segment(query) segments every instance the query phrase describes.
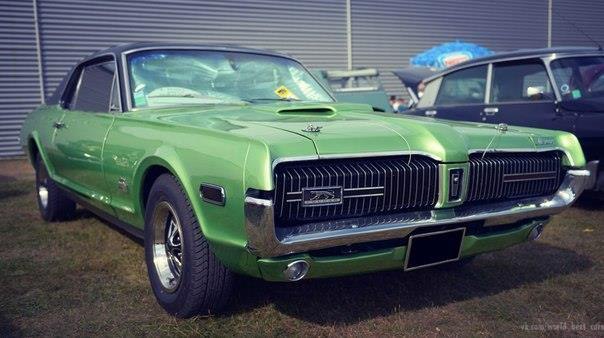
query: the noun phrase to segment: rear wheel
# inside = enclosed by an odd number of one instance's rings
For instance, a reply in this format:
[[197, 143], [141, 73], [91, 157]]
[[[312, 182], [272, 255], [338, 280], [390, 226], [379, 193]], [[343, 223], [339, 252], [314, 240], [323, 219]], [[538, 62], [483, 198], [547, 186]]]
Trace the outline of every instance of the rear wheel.
[[74, 215], [76, 207], [76, 203], [69, 198], [57, 185], [49, 176], [45, 164], [40, 156], [38, 155], [35, 160], [36, 182], [36, 196], [40, 213], [43, 219], [50, 222], [70, 219]]
[[214, 255], [201, 231], [199, 224], [190, 204], [177, 180], [172, 175], [164, 174], [156, 180], [150, 191], [145, 214], [145, 257], [151, 286], [158, 302], [168, 313], [178, 317], [185, 318], [199, 313], [206, 314], [217, 312], [225, 306], [230, 296], [233, 280], [232, 273], [225, 268]]

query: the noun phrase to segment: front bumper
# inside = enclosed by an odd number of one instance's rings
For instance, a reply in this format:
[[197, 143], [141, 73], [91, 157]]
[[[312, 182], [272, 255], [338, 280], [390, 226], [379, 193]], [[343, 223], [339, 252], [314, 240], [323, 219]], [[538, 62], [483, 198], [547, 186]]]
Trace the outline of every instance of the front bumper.
[[535, 218], [558, 213], [576, 201], [588, 182], [590, 174], [588, 170], [569, 170], [557, 192], [549, 196], [528, 198], [519, 200], [495, 202], [488, 204], [460, 206], [453, 208], [409, 212], [312, 223], [301, 227], [294, 233], [279, 233], [275, 226], [273, 204], [272, 200], [247, 196], [245, 200], [246, 229], [248, 238], [247, 247], [252, 254], [262, 258], [274, 257], [357, 243], [405, 237], [417, 228], [429, 226], [485, 221], [485, 226], [508, 224], [521, 220]]
[[[263, 279], [269, 281], [289, 281], [283, 272], [290, 263], [301, 260], [307, 262], [310, 267], [305, 279], [336, 277], [391, 270], [403, 270], [407, 247], [405, 242], [401, 241], [401, 245], [374, 251], [361, 252], [339, 256], [316, 256], [306, 253], [295, 254], [282, 257], [258, 259], [258, 266]], [[505, 231], [498, 231], [485, 235], [469, 235], [464, 237], [461, 249], [461, 257], [469, 257], [488, 252], [499, 250], [528, 241], [531, 231], [537, 226], [542, 226], [547, 223], [547, 219], [524, 221], [516, 228]]]

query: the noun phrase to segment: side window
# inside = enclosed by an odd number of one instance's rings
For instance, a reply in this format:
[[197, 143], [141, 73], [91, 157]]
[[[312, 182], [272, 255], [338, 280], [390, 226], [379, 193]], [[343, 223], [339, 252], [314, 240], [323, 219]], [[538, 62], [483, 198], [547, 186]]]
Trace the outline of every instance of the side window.
[[483, 65], [457, 71], [448, 75], [444, 76], [436, 101], [436, 105], [457, 104], [475, 104], [484, 102], [486, 82], [487, 72], [487, 65]]
[[83, 111], [104, 113], [109, 112], [112, 101], [112, 93], [114, 93], [115, 73], [115, 63], [112, 61], [87, 66], [82, 70], [76, 92], [69, 105], [69, 109]]
[[493, 67], [491, 93], [490, 102], [494, 103], [509, 102], [530, 101], [553, 100], [552, 87], [549, 80], [544, 65], [538, 60], [519, 63], [513, 62], [494, 64]]

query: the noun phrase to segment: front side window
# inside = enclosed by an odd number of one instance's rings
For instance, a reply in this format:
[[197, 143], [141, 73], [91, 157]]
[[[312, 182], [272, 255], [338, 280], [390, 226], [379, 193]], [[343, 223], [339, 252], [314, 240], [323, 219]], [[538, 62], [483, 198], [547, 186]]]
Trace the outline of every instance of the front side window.
[[457, 71], [448, 75], [444, 76], [436, 101], [436, 105], [457, 104], [469, 104], [484, 103], [487, 69], [487, 65], [482, 65]]
[[81, 111], [101, 113], [109, 112], [116, 80], [115, 71], [115, 63], [112, 61], [107, 62], [85, 66], [81, 72], [79, 82], [73, 97], [69, 105], [69, 109]]
[[492, 80], [490, 102], [495, 103], [533, 101], [550, 100], [554, 99], [552, 88], [546, 70], [541, 61], [536, 60], [534, 61], [513, 62], [497, 63], [493, 65]]
[[266, 102], [284, 100], [311, 102], [333, 102], [333, 100], [321, 85], [297, 62], [287, 58], [249, 53], [235, 52], [188, 50], [153, 50], [135, 53], [128, 57], [128, 65], [130, 92], [133, 108], [173, 105]]
[[586, 56], [584, 57], [575, 57], [563, 58], [552, 61], [550, 65], [553, 75], [555, 81], [563, 101], [572, 101], [586, 99], [597, 99], [604, 98], [604, 56]]

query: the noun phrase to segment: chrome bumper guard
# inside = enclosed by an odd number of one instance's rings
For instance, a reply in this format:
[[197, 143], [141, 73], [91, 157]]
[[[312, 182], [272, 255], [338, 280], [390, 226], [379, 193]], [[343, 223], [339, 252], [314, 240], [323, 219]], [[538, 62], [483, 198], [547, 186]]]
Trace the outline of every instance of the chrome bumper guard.
[[410, 212], [309, 223], [295, 228], [291, 231], [276, 229], [274, 219], [273, 201], [249, 196], [245, 198], [246, 229], [248, 238], [247, 247], [252, 254], [263, 258], [272, 257], [357, 243], [404, 237], [419, 227], [453, 224], [484, 220], [486, 226], [514, 223], [520, 220], [534, 218], [558, 213], [575, 202], [588, 183], [590, 174], [589, 170], [569, 170], [557, 192], [549, 196], [497, 202], [486, 204], [461, 206], [453, 208]]

